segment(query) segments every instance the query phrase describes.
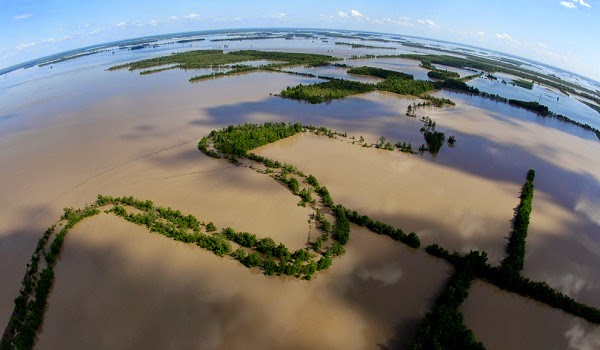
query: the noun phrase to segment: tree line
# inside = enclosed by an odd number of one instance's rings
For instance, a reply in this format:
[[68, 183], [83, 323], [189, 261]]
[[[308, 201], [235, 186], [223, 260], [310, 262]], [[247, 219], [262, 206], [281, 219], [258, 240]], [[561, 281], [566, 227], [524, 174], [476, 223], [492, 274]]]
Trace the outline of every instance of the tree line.
[[475, 276], [475, 270], [481, 261], [485, 262], [487, 258], [486, 254], [472, 251], [455, 266], [456, 271], [450, 278], [433, 306], [421, 323], [410, 347], [411, 350], [439, 349], [454, 349], [458, 350], [469, 349], [480, 350], [484, 349], [483, 343], [477, 341], [473, 332], [464, 323], [464, 318], [459, 308], [468, 296], [468, 291]]
[[507, 255], [502, 262], [501, 267], [507, 274], [520, 274], [524, 266], [525, 251], [526, 241], [530, 219], [530, 214], [532, 210], [532, 205], [534, 186], [535, 171], [531, 168], [527, 174], [527, 179], [522, 188], [520, 198], [520, 202], [517, 208], [513, 223], [513, 230], [506, 248]]

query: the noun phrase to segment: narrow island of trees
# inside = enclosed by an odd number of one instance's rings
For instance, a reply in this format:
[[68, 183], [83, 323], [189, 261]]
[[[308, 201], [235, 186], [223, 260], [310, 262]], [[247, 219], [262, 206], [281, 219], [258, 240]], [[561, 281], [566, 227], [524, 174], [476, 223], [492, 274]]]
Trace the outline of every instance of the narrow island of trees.
[[520, 79], [513, 79], [512, 84], [526, 89], [532, 90], [534, 85], [534, 81], [528, 81]]
[[396, 71], [379, 68], [364, 66], [359, 67], [354, 67], [347, 70], [347, 73], [360, 75], [364, 75], [382, 78], [385, 79], [392, 77], [396, 77], [402, 79], [411, 80], [415, 80], [413, 75]]
[[364, 83], [340, 79], [333, 79], [329, 81], [311, 85], [305, 85], [301, 84], [294, 87], [288, 87], [280, 93], [280, 96], [284, 98], [305, 101], [314, 104], [322, 103], [336, 99], [340, 99], [348, 96], [368, 92], [373, 91], [377, 88], [372, 84]]
[[526, 181], [522, 188], [520, 198], [520, 203], [517, 208], [513, 223], [513, 231], [509, 239], [506, 249], [507, 256], [502, 260], [501, 268], [504, 273], [512, 275], [519, 275], [524, 267], [525, 251], [526, 241], [532, 208], [532, 204], [534, 189], [535, 170], [530, 169], [527, 174]]
[[460, 78], [460, 75], [458, 73], [445, 70], [435, 69], [437, 70], [432, 70], [427, 73], [428, 77], [435, 79], [441, 80], [452, 79]]

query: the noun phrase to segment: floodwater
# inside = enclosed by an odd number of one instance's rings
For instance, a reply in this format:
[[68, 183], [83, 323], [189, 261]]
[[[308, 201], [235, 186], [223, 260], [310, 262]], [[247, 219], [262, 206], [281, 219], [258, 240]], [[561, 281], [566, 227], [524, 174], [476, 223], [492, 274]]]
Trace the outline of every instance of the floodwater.
[[573, 317], [559, 310], [549, 308], [544, 305], [515, 294], [505, 292], [493, 286], [480, 281], [475, 281], [469, 291], [469, 296], [462, 307], [466, 325], [473, 330], [477, 338], [488, 350], [503, 349], [542, 349], [591, 350], [600, 348], [600, 326], [591, 324], [583, 319]]
[[317, 177], [322, 185], [327, 186], [335, 202], [379, 220], [401, 228], [406, 232], [418, 232], [424, 246], [437, 243], [449, 249], [465, 252], [472, 250], [487, 250], [492, 262], [497, 263], [502, 260], [506, 235], [510, 230], [510, 218], [512, 210], [518, 202], [515, 198], [519, 189], [514, 184], [485, 179], [445, 167], [423, 159], [419, 156], [361, 147], [350, 143], [309, 134], [295, 136], [258, 149], [255, 153], [295, 165], [300, 169]]
[[[483, 77], [472, 79], [467, 84], [487, 93], [496, 94], [511, 99], [517, 99], [527, 101], [534, 101], [547, 106], [550, 110], [594, 127], [600, 130], [600, 114], [588, 106], [577, 100], [582, 98], [576, 95], [568, 95], [554, 88], [535, 83], [532, 90], [516, 86], [512, 86], [511, 82], [518, 77], [503, 73], [494, 73], [498, 80], [494, 81]], [[503, 84], [501, 80], [505, 80], [508, 84]]]
[[269, 348], [304, 349], [308, 348], [345, 349], [376, 348], [378, 344], [406, 348], [416, 328], [449, 274], [450, 268], [445, 263], [399, 244], [358, 229], [354, 231], [356, 236], [347, 246], [347, 254], [335, 261], [331, 269], [309, 282], [288, 278], [267, 277], [254, 270], [249, 270], [230, 258], [220, 258], [195, 246], [172, 241], [162, 236], [148, 233], [145, 229], [109, 215], [101, 214], [80, 224], [70, 232], [56, 270], [57, 275], [42, 333], [37, 345], [37, 349], [116, 349], [197, 349], [260, 349]]
[[[299, 199], [267, 176], [203, 156], [195, 147], [199, 138], [214, 129], [242, 122], [287, 121], [327, 126], [373, 142], [381, 135], [394, 142], [410, 141], [415, 149], [423, 142], [419, 120], [405, 116], [407, 106], [418, 100], [379, 91], [317, 106], [272, 96], [288, 86], [311, 83], [319, 80], [279, 73], [250, 73], [189, 84], [194, 72], [173, 70], [144, 76], [126, 70], [107, 72], [109, 66], [160, 54], [150, 50], [103, 53], [44, 67], [9, 73], [0, 83], [0, 278], [0, 325], [5, 326], [31, 253], [44, 229], [56, 221], [64, 207], [80, 207], [93, 201], [98, 193], [117, 196], [132, 195], [197, 215], [198, 219], [269, 237], [298, 249], [307, 241], [309, 210], [296, 205]], [[143, 347], [166, 348], [165, 326], [181, 340], [216, 348], [235, 348], [252, 339], [255, 349], [272, 340], [272, 334], [286, 334], [280, 339], [306, 339], [305, 347], [374, 348], [376, 343], [405, 345], [450, 272], [446, 264], [360, 229], [353, 229], [347, 254], [314, 281], [306, 282], [265, 277], [230, 260], [144, 232], [141, 228], [101, 216], [79, 224], [66, 241], [65, 252], [57, 266], [57, 278], [40, 343], [40, 348]], [[493, 101], [447, 92], [435, 93], [458, 103], [452, 108], [419, 110], [418, 116], [429, 115], [437, 122], [437, 129], [458, 138], [455, 148], [443, 147], [437, 157], [381, 151], [308, 135], [287, 139], [259, 150], [298, 166], [327, 185], [336, 201], [409, 231], [417, 231], [424, 243], [435, 242], [455, 250], [486, 249], [492, 262], [500, 261], [521, 185], [529, 168], [537, 170], [536, 187], [524, 272], [529, 278], [545, 281], [582, 302], [600, 307], [600, 183], [599, 142], [593, 133]], [[258, 48], [338, 54], [347, 58], [352, 49], [309, 40], [226, 42], [229, 48]], [[427, 75], [416, 60], [345, 60], [347, 64], [376, 66]], [[197, 42], [192, 47], [211, 47], [217, 43]], [[128, 309], [129, 304], [136, 311], [115, 316], [115, 312]], [[166, 46], [160, 55], [177, 49]], [[190, 300], [190, 309], [181, 300]]]

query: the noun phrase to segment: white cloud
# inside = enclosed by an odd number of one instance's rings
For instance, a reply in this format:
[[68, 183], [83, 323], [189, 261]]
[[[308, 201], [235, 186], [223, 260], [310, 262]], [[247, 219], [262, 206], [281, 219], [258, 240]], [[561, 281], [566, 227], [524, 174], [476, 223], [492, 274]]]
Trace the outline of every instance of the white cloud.
[[352, 15], [350, 16], [357, 17], [364, 17], [364, 15], [360, 12], [354, 9], [352, 9], [350, 13]]
[[28, 13], [27, 14], [23, 14], [14, 16], [13, 19], [16, 20], [20, 20], [29, 18], [34, 14]]
[[338, 17], [344, 18], [348, 16], [348, 14], [342, 11], [341, 11], [339, 12], [338, 13]]
[[272, 18], [281, 19], [286, 17], [286, 13], [280, 12], [282, 13], [279, 13], [272, 15]]
[[576, 2], [577, 4], [577, 2], [581, 5], [586, 7], [591, 8], [591, 6], [588, 2], [587, 4], [584, 0], [574, 0], [574, 2]]
[[192, 13], [186, 16], [185, 17], [186, 20], [195, 20], [199, 19], [200, 15], [195, 13]]
[[158, 23], [158, 21], [156, 20], [152, 20], [149, 22], [147, 23], [152, 26], [156, 26]]
[[417, 20], [417, 22], [419, 25], [426, 26], [431, 28], [436, 27], [436, 23], [432, 20], [428, 19], [426, 20], [422, 20], [421, 19]]
[[513, 38], [512, 36], [506, 33], [496, 33], [495, 36], [499, 39], [503, 41], [506, 45], [518, 47], [526, 47], [527, 45], [526, 43]]
[[28, 48], [30, 48], [37, 45], [37, 43], [33, 42], [28, 42], [30, 43], [26, 43], [19, 45], [16, 47], [15, 48], [16, 51], [20, 51], [24, 50]]
[[106, 29], [102, 28], [98, 28], [96, 29], [95, 29], [87, 33], [86, 36], [92, 36], [100, 33], [104, 31]]
[[561, 1], [560, 4], [565, 7], [572, 9], [578, 8], [577, 7], [574, 3], [565, 1]]
[[116, 25], [118, 27], [124, 27], [128, 24], [125, 22], [121, 22]]
[[410, 18], [408, 17], [399, 17], [398, 20], [401, 21], [410, 21]]
[[503, 40], [510, 41], [514, 39], [508, 34], [504, 33], [500, 34], [501, 33], [496, 33], [496, 37]]
[[176, 16], [172, 16], [171, 15], [170, 20], [175, 21], [179, 18]]
[[549, 47], [544, 43], [538, 42], [537, 45], [542, 48], [546, 49]]

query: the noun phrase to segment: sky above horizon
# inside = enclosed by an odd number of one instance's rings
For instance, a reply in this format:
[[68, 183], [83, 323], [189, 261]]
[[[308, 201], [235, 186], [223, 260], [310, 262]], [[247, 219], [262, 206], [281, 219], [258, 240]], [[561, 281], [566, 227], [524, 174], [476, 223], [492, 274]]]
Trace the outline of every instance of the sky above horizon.
[[223, 0], [215, 1], [172, 0], [168, 2], [158, 2], [134, 0], [106, 0], [102, 1], [56, 0], [47, 1], [23, 0], [3, 0], [0, 18], [0, 30], [3, 34], [0, 44], [0, 69], [33, 59], [64, 51], [105, 42], [142, 36], [199, 30], [268, 27], [318, 28], [360, 30], [417, 36], [467, 44], [521, 56], [571, 71], [600, 82], [600, 18], [596, 13], [600, 8], [600, 0], [533, 0], [479, 1], [467, 0], [445, 1], [440, 0], [420, 1], [341, 1], [333, 0], [323, 1], [307, 0], [300, 2]]

